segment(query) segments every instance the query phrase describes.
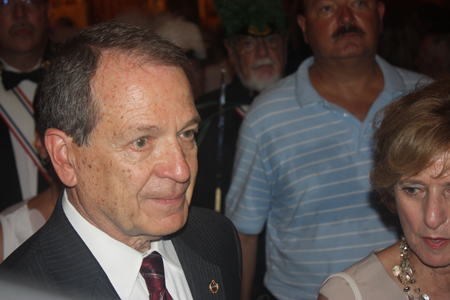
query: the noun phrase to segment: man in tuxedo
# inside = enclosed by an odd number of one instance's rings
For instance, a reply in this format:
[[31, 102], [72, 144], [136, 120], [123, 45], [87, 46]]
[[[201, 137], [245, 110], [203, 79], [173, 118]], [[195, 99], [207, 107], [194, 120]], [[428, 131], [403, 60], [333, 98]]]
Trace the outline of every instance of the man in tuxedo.
[[195, 107], [188, 79], [188, 60], [181, 49], [147, 30], [116, 22], [95, 25], [79, 32], [64, 42], [58, 49], [42, 84], [41, 102], [38, 109], [45, 122], [39, 130], [45, 137], [45, 143], [57, 174], [66, 187], [46, 225], [7, 258], [0, 267], [0, 279], [6, 280], [63, 296], [85, 299], [237, 299], [240, 293], [241, 261], [239, 238], [231, 223], [220, 215], [207, 210], [189, 208], [197, 171], [197, 148], [194, 137], [200, 120]]
[[0, 0], [0, 75], [1, 79], [0, 90], [0, 211], [7, 207], [24, 199], [28, 199], [47, 188], [49, 178], [40, 160], [34, 145], [35, 137], [32, 100], [34, 96], [37, 84], [41, 79], [51, 51], [47, 36], [48, 26], [49, 0], [24, 1], [10, 0]]

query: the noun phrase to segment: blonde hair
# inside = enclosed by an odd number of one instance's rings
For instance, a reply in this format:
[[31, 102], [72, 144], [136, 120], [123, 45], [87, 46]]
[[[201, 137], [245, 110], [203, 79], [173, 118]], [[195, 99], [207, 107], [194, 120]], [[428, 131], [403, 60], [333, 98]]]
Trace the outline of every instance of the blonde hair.
[[396, 212], [394, 193], [395, 184], [403, 175], [412, 176], [416, 175], [433, 163], [437, 157], [448, 152], [450, 148], [450, 78], [443, 78], [423, 87], [419, 88], [387, 106], [375, 116], [377, 120], [383, 119], [375, 123], [376, 132], [374, 136], [375, 142], [375, 166], [371, 173], [371, 180], [373, 188], [380, 194], [382, 202], [392, 211]]

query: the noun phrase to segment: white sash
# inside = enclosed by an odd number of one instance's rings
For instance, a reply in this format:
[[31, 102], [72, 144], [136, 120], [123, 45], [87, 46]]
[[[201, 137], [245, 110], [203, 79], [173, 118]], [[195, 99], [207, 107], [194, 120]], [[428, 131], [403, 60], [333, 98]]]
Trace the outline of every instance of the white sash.
[[0, 116], [7, 125], [10, 131], [14, 136], [27, 154], [37, 167], [46, 180], [50, 183], [50, 177], [42, 164], [34, 146], [35, 141], [34, 132], [34, 112], [32, 103], [26, 96], [19, 87], [16, 87], [11, 90], [7, 91], [0, 87]]
[[250, 106], [251, 105], [243, 105], [239, 106], [235, 108], [235, 112], [242, 118], [244, 118]]

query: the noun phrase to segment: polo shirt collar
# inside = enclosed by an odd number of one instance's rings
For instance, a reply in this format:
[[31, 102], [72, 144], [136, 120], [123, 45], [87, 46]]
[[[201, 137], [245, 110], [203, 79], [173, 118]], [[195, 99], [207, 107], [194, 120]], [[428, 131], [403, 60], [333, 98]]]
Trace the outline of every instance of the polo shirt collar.
[[382, 91], [378, 97], [374, 104], [377, 111], [390, 103], [394, 100], [396, 100], [406, 93], [408, 90], [403, 79], [397, 69], [382, 58], [377, 55], [375, 59], [379, 66], [382, 72], [384, 79], [384, 86]]
[[309, 68], [313, 65], [314, 61], [314, 56], [311, 56], [303, 61], [297, 71], [296, 76], [296, 88], [295, 92], [296, 98], [300, 106], [301, 107], [317, 102], [325, 100], [314, 88], [311, 83], [309, 76]]
[[383, 91], [392, 94], [398, 92], [404, 93], [408, 90], [404, 82], [404, 81], [400, 75], [397, 71], [396, 68], [379, 56], [377, 55], [375, 59], [381, 70], [384, 77], [384, 86]]
[[[296, 97], [301, 107], [317, 102], [327, 101], [315, 90], [311, 83], [309, 76], [309, 68], [314, 64], [314, 56], [311, 56], [304, 61], [300, 66], [296, 74]], [[384, 86], [382, 92], [392, 96], [386, 98], [386, 104], [393, 99], [397, 98], [406, 92], [407, 88], [402, 78], [395, 68], [379, 56], [376, 55], [375, 59], [381, 70], [384, 78]]]

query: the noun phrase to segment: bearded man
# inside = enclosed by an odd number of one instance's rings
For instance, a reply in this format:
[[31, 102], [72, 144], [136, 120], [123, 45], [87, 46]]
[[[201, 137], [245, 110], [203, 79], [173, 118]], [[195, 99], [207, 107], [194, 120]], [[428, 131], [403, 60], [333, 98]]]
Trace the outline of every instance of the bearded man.
[[[219, 147], [220, 130], [218, 124], [220, 89], [213, 91], [198, 98], [196, 102], [200, 115], [203, 121], [198, 138], [199, 149], [198, 154], [199, 167], [197, 181], [193, 199], [193, 205], [219, 210], [223, 210], [223, 204], [216, 202], [216, 189], [220, 186], [220, 198], [224, 199], [230, 186], [232, 170], [239, 128], [247, 110], [255, 97], [267, 87], [277, 82], [284, 74], [287, 54], [286, 17], [285, 9], [282, 1], [265, 0], [225, 1], [216, 0], [215, 4], [217, 12], [221, 17], [226, 33], [225, 45], [237, 75], [225, 89], [226, 103], [223, 109], [223, 132]], [[222, 155], [218, 159], [218, 150]]]

